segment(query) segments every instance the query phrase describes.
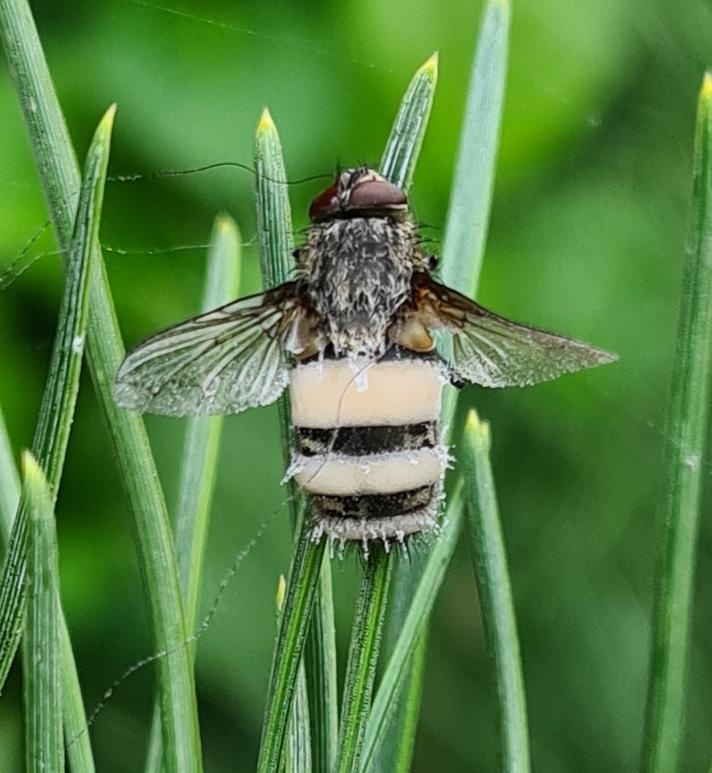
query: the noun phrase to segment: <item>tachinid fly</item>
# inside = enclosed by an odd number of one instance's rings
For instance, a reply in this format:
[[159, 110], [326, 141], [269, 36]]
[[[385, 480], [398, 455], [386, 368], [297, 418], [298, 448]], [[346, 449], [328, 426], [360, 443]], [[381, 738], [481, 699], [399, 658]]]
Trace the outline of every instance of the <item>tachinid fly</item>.
[[[306, 243], [295, 252], [297, 271], [295, 280], [197, 316], [146, 339], [128, 354], [118, 373], [114, 390], [116, 402], [126, 409], [167, 415], [228, 414], [274, 402], [289, 385], [295, 442], [291, 473], [312, 501], [315, 540], [325, 533], [340, 541], [399, 540], [436, 526], [442, 495], [442, 480], [449, 457], [438, 428], [442, 387], [447, 382], [493, 387], [526, 386], [615, 360], [613, 355], [583, 343], [501, 318], [432, 278], [432, 257], [422, 248], [405, 194], [374, 171], [365, 167], [346, 171], [311, 203]], [[440, 329], [452, 335], [452, 357], [447, 363], [436, 350], [433, 334]]]

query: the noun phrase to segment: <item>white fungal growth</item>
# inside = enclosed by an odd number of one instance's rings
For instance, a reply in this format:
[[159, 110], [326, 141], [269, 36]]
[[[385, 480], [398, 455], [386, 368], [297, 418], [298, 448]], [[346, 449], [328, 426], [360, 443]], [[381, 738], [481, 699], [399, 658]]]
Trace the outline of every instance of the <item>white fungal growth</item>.
[[79, 355], [83, 352], [85, 337], [81, 334], [73, 337], [71, 344], [71, 347], [74, 354]]

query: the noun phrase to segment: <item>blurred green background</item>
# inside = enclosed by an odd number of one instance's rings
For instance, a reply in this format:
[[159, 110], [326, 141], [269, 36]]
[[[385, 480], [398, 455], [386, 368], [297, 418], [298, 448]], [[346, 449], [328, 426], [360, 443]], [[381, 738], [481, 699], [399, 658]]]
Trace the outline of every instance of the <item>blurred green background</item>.
[[[620, 364], [524, 391], [469, 391], [466, 399], [493, 423], [494, 463], [521, 638], [535, 770], [545, 773], [628, 771], [637, 768], [645, 694], [655, 562], [660, 539], [661, 453], [686, 234], [696, 93], [712, 47], [712, 13], [709, 2], [606, 0], [575, 5], [563, 0], [514, 0], [509, 79], [492, 222], [479, 300], [503, 314], [582, 338], [620, 354]], [[435, 50], [440, 50], [440, 81], [411, 200], [437, 250], [446, 208], [481, 4], [467, 0], [360, 0], [244, 3], [118, 0], [91, 3], [43, 1], [32, 4], [74, 142], [82, 156], [97, 120], [110, 102], [120, 105], [110, 166], [114, 173], [182, 168], [224, 160], [251, 162], [253, 132], [261, 110], [268, 105], [281, 133], [290, 178], [331, 172], [337, 163], [377, 162], [402, 93], [413, 72]], [[126, 667], [151, 652], [149, 627], [126, 507], [90, 382], [84, 379], [58, 506], [62, 592], [88, 708]], [[130, 254], [105, 253], [126, 344], [198, 310], [205, 249], [164, 250], [207, 243], [214, 214], [224, 209], [237, 218], [245, 241], [243, 289], [257, 290], [253, 180], [247, 172], [223, 171], [108, 186], [101, 240]], [[284, 507], [237, 574], [198, 649], [198, 683], [206, 771], [250, 770], [254, 767], [275, 628], [274, 597], [278, 576], [289, 567], [289, 531]], [[433, 618], [414, 771], [492, 771], [497, 766], [494, 703], [471, 564], [464, 544], [454, 559]], [[233, 556], [284, 499], [276, 411], [270, 407], [227, 419], [203, 595], [206, 610]], [[62, 280], [58, 257], [42, 257], [0, 296], [0, 399], [17, 453], [30, 442], [50, 351]], [[4, 67], [0, 76], [0, 270], [48, 217], [15, 96]], [[706, 770], [712, 758], [712, 620], [705, 607], [712, 591], [711, 526], [703, 517], [683, 765], [684, 771]], [[152, 671], [146, 668], [119, 688], [91, 729], [100, 771], [141, 770], [151, 710]], [[20, 684], [17, 668], [0, 702], [0, 771], [21, 770]], [[148, 423], [169, 503], [174, 503], [183, 421], [151, 418]], [[334, 563], [340, 648], [345, 652], [357, 570], [354, 559]], [[307, 204], [323, 184], [318, 181], [291, 188], [296, 227], [305, 226]], [[32, 250], [54, 249], [50, 234]]]

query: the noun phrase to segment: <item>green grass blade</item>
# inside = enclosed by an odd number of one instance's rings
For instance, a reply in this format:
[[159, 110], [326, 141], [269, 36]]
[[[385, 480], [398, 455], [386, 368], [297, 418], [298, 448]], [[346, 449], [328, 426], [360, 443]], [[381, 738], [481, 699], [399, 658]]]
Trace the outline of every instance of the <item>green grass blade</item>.
[[[475, 53], [445, 234], [442, 259], [442, 272], [445, 283], [471, 296], [475, 294], [483, 259], [487, 225], [489, 220], [507, 69], [510, 16], [508, 0], [488, 0]], [[365, 761], [373, 765], [390, 763], [394, 754], [401, 754], [400, 750], [409, 748], [409, 742], [402, 737], [406, 720], [405, 695], [409, 695], [411, 705], [419, 703], [415, 682], [422, 680], [422, 675], [410, 670], [410, 665], [397, 662], [398, 652], [408, 659], [415, 650], [415, 640], [405, 649], [399, 645], [409, 634], [403, 625], [392, 630], [399, 630], [398, 640], [392, 649], [382, 683], [377, 693], [367, 733]], [[433, 566], [448, 565], [457, 541], [443, 540], [441, 536], [431, 552], [416, 592], [409, 582], [396, 583], [400, 593], [412, 596], [411, 609], [416, 603], [423, 581]], [[454, 390], [448, 389], [444, 398], [443, 423], [452, 425], [456, 398]], [[459, 532], [461, 511], [458, 507], [451, 515], [452, 523], [443, 530], [451, 535]], [[413, 582], [418, 581], [418, 573], [413, 573]], [[425, 627], [419, 635], [425, 636]]]
[[[438, 68], [438, 56], [435, 52], [416, 72], [410, 82], [402, 99], [381, 160], [380, 171], [387, 178], [408, 192], [411, 185], [431, 111], [437, 82]], [[392, 599], [389, 603], [389, 612], [382, 650], [384, 656], [390, 655], [419, 577], [414, 565], [397, 561], [393, 568]], [[413, 730], [407, 714], [408, 680], [404, 680], [401, 691], [395, 698], [390, 712], [391, 722], [387, 747], [382, 748], [374, 766], [385, 769], [391, 764], [393, 755], [403, 746], [407, 747], [413, 745], [402, 736], [406, 729]], [[420, 683], [420, 674], [412, 673], [413, 684]]]
[[20, 498], [20, 480], [14, 460], [11, 445], [3, 415], [0, 408], [0, 544], [6, 551], [8, 544], [9, 537]]
[[401, 714], [399, 721], [401, 727], [400, 732], [396, 733], [390, 731], [393, 756], [387, 767], [381, 766], [381, 770], [391, 770], [395, 773], [410, 773], [411, 769], [418, 723], [422, 699], [423, 680], [427, 649], [427, 628], [425, 628], [417, 638], [410, 668], [410, 673], [405, 680], [406, 689], [402, 690], [402, 704], [397, 706]]
[[477, 44], [456, 166], [454, 182], [445, 231], [442, 260], [442, 277], [445, 284], [471, 297], [475, 297], [484, 254], [493, 189], [507, 71], [510, 12], [508, 0], [488, 0]]
[[289, 723], [287, 742], [284, 755], [285, 759], [284, 770], [288, 773], [310, 773], [312, 769], [312, 754], [310, 728], [309, 701], [307, 693], [307, 686], [304, 660], [299, 666]]
[[305, 648], [304, 658], [311, 727], [310, 733], [312, 742], [312, 768], [317, 773], [329, 773], [335, 768], [338, 743], [338, 697], [336, 641], [330, 555], [324, 554], [311, 622]]
[[[60, 308], [58, 325], [33, 443], [33, 450], [43, 468], [47, 470], [47, 479], [54, 497], [58, 489], [77, 397], [87, 317], [88, 285], [91, 253], [97, 242], [114, 111], [112, 107], [100, 123], [87, 156], [85, 180], [81, 193], [68, 264], [67, 279]], [[0, 585], [0, 689], [4, 682], [19, 639], [24, 608], [24, 591], [23, 587], [28, 535], [26, 506], [21, 502], [14, 521]]]
[[[408, 680], [411, 672], [411, 656], [419, 645], [420, 638], [426, 626], [459, 536], [462, 522], [462, 491], [460, 485], [451, 497], [445, 515], [444, 524], [432, 547], [431, 552], [402, 626], [400, 635], [381, 680], [373, 702], [366, 730], [361, 756], [360, 770], [365, 772], [377, 769], [374, 763], [380, 746], [384, 741], [389, 730], [389, 713], [395, 699]], [[419, 696], [412, 695], [413, 699], [419, 700]]]
[[[280, 138], [269, 111], [265, 108], [259, 122], [256, 133], [254, 151], [254, 161], [256, 176], [256, 199], [257, 231], [263, 287], [271, 288], [288, 280], [293, 266], [292, 255], [294, 248], [291, 213], [286, 182], [287, 178], [283, 158]], [[284, 462], [285, 470], [289, 465], [291, 458], [291, 422], [289, 404], [285, 394], [278, 401]], [[295, 484], [290, 481], [290, 513], [293, 526], [296, 522], [299, 505], [297, 501]]]
[[489, 457], [490, 445], [489, 424], [480, 422], [475, 412], [471, 410], [466, 423], [462, 446], [466, 511], [469, 516], [471, 542], [487, 648], [493, 664], [498, 703], [501, 754], [501, 770], [507, 773], [527, 773], [530, 769], [526, 706], [515, 614], [507, 566], [505, 546], [500, 523], [493, 476]]
[[[312, 773], [312, 750], [311, 746], [309, 704], [307, 690], [306, 676], [304, 662], [300, 662], [298, 671], [288, 731], [287, 741], [284, 752], [284, 773]], [[278, 614], [281, 614], [286, 590], [286, 581], [284, 576], [280, 576], [277, 597], [277, 604]]]
[[410, 189], [417, 162], [431, 111], [438, 74], [438, 56], [435, 52], [415, 73], [402, 99], [381, 160], [380, 169], [382, 175], [406, 192]]
[[299, 518], [294, 551], [288, 579], [283, 611], [280, 618], [269, 683], [258, 765], [258, 773], [274, 773], [279, 770], [297, 676], [317, 587], [326, 542], [323, 538], [317, 543], [310, 541], [311, 527], [307, 512], [303, 510]]
[[60, 604], [59, 617], [59, 640], [61, 660], [61, 687], [64, 734], [67, 744], [66, 753], [72, 773], [93, 773], [95, 769], [90, 737], [87, 727], [87, 719], [79, 682], [78, 674], [70, 637]]
[[29, 543], [27, 559], [27, 618], [25, 630], [28, 654], [24, 685], [26, 770], [30, 773], [50, 771], [61, 773], [64, 769], [64, 753], [62, 731], [62, 713], [60, 679], [60, 657], [58, 615], [59, 605], [57, 551], [52, 493], [39, 465], [30, 452], [26, 452], [23, 458], [24, 495], [29, 523]]
[[683, 730], [687, 658], [701, 492], [705, 471], [703, 460], [705, 437], [708, 425], [712, 347], [712, 74], [705, 75], [699, 98], [695, 142], [693, 182], [693, 212], [690, 243], [692, 247], [686, 258], [683, 291], [673, 374], [666, 461], [668, 471], [665, 504], [665, 533], [655, 613], [654, 632], [642, 767], [651, 773], [666, 773], [677, 770]]
[[366, 561], [355, 612], [344, 689], [339, 737], [339, 749], [337, 767], [338, 773], [351, 773], [358, 770], [359, 760], [368, 718], [375, 677], [382, 630], [386, 607], [394, 554], [374, 545]]
[[[125, 354], [101, 255], [97, 249], [91, 278], [89, 323], [87, 332], [89, 363], [98, 398], [107, 421], [133, 516], [152, 619], [156, 650], [170, 653], [158, 662], [158, 687], [161, 697], [163, 736], [167, 770], [201, 770], [200, 745], [191, 657], [184, 644], [186, 637], [177, 569], [165, 503], [144, 426], [139, 416], [120, 410], [113, 402], [110, 386]], [[72, 223], [80, 185], [79, 172], [63, 116], [54, 89], [27, 0], [0, 0], [0, 26], [11, 75], [20, 99], [59, 244], [66, 255], [70, 247]]]
[[[204, 557], [210, 519], [210, 511], [217, 473], [217, 466], [223, 423], [223, 416], [189, 417], [186, 426], [174, 530], [179, 573], [185, 608], [186, 630], [190, 633], [195, 630], [202, 584]], [[239, 295], [241, 260], [240, 237], [236, 222], [229, 215], [219, 215], [215, 220], [207, 258], [207, 268], [201, 308], [206, 311], [224, 304]], [[145, 771], [160, 771], [162, 754], [160, 718], [160, 709], [155, 706]]]
[[[93, 773], [94, 765], [89, 736], [85, 731], [86, 725], [86, 716], [75, 661], [65, 620], [60, 605], [59, 616], [59, 630], [61, 654], [62, 704], [65, 738], [77, 738], [67, 751], [71, 769], [75, 773]], [[6, 545], [20, 500], [20, 486], [19, 477], [14, 461], [4, 419], [0, 410], [0, 536]]]
[[[257, 128], [254, 154], [257, 194], [257, 230], [264, 287], [271, 287], [289, 280], [292, 271], [294, 246], [291, 214], [280, 138], [269, 111], [264, 110]], [[310, 712], [313, 765], [316, 772], [331, 773], [335, 756], [338, 721], [337, 704], [336, 655], [331, 574], [330, 562], [324, 559], [315, 601], [315, 625], [311, 626], [306, 643], [305, 666]], [[292, 432], [289, 403], [285, 394], [278, 402], [284, 463], [287, 468], [291, 460]], [[293, 526], [297, 523], [300, 510], [305, 508], [306, 504], [294, 481], [288, 483], [290, 516]], [[316, 546], [305, 545], [305, 549], [316, 551]], [[304, 532], [304, 539], [309, 540], [308, 532]]]
[[[113, 106], [101, 121], [87, 156], [85, 179], [81, 190], [68, 265], [66, 286], [62, 301], [48, 379], [43, 397], [34, 443], [39, 460], [50, 471], [49, 483], [54, 496], [59, 486], [77, 395], [88, 312], [88, 288], [92, 254], [97, 244], [114, 111]], [[94, 768], [88, 734], [84, 732], [86, 720], [79, 682], [66, 624], [60, 609], [58, 622], [65, 729], [68, 738], [77, 738], [68, 751], [74, 770], [91, 772]], [[4, 579], [0, 596], [0, 651], [2, 655], [0, 666], [0, 684], [4, 679], [17, 642], [23, 611], [22, 585], [6, 595]], [[21, 581], [26, 548], [27, 510], [21, 505], [14, 521], [13, 537], [8, 555], [7, 565], [16, 581]], [[7, 470], [13, 463], [6, 448], [2, 466]], [[8, 495], [14, 499], [18, 493], [14, 491]], [[3, 524], [12, 516], [4, 515]]]
[[[178, 563], [185, 604], [186, 628], [192, 632], [195, 627], [198, 611], [205, 547], [209, 522], [210, 510], [217, 472], [217, 465], [223, 417], [192, 417], [187, 423], [180, 478], [175, 534]], [[224, 304], [239, 295], [240, 269], [240, 238], [236, 223], [229, 216], [223, 215], [216, 219], [209, 249], [206, 280], [201, 309], [208, 310]]]

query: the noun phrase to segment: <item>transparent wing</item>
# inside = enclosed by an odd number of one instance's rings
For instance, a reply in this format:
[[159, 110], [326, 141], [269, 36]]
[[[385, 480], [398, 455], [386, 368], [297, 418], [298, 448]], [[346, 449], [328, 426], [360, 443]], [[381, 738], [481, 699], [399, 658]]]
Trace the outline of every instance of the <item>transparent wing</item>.
[[265, 293], [244, 298], [171, 327], [146, 339], [128, 353], [117, 374], [114, 386], [114, 397], [118, 405], [126, 409], [174, 416], [236, 413], [250, 407], [269, 404], [279, 397], [288, 382], [288, 368], [284, 358], [283, 343], [298, 314], [299, 306], [292, 282]]
[[554, 379], [561, 375], [615, 361], [617, 356], [582, 342], [511, 321], [494, 314], [462, 295], [422, 275], [416, 288], [416, 305], [427, 320], [426, 324], [434, 328], [443, 327], [453, 334], [453, 360], [451, 367], [454, 375], [467, 382], [493, 388], [530, 385]]

